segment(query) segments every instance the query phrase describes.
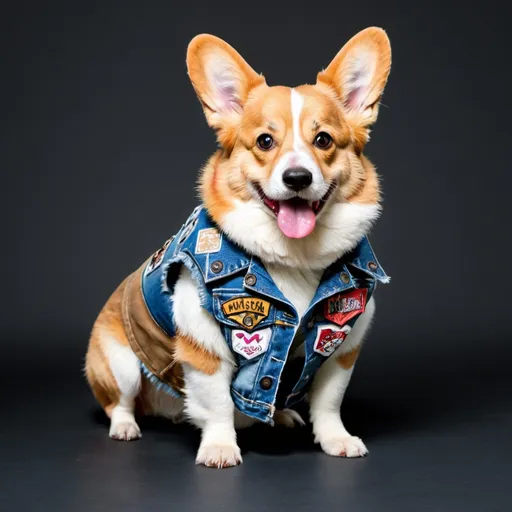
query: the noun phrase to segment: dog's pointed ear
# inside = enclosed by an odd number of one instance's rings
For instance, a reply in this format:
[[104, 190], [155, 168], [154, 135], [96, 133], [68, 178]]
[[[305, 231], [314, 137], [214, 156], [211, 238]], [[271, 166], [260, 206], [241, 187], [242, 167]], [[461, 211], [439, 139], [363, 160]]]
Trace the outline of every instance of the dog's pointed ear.
[[379, 101], [381, 97], [389, 75], [391, 64], [391, 49], [390, 42], [384, 30], [376, 27], [370, 27], [355, 35], [338, 53], [326, 69], [320, 72], [317, 77], [317, 83], [325, 84], [334, 90], [341, 101], [348, 116], [358, 125], [362, 127], [368, 127], [376, 121], [378, 113]]
[[244, 105], [251, 90], [258, 86], [265, 84], [265, 78], [254, 71], [238, 52], [223, 40], [208, 34], [203, 34], [195, 37], [189, 44], [187, 54], [187, 66], [190, 79], [203, 107], [208, 124], [218, 132], [219, 142], [224, 145], [229, 141], [229, 132], [239, 124]]

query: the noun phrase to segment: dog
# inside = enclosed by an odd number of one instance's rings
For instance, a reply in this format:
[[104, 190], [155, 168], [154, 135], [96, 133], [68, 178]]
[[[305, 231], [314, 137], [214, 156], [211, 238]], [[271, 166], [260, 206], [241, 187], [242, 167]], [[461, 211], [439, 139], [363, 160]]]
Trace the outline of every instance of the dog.
[[269, 86], [229, 44], [209, 34], [195, 36], [187, 50], [187, 70], [208, 122], [215, 132], [220, 146], [204, 167], [198, 180], [202, 202], [173, 237], [118, 287], [101, 311], [92, 330], [84, 369], [91, 389], [110, 420], [110, 438], [128, 441], [142, 437], [134, 415], [160, 415], [176, 422], [187, 421], [202, 430], [196, 463], [223, 469], [243, 462], [235, 431], [258, 422], [294, 427], [305, 423], [292, 406], [305, 398], [308, 403], [314, 438], [327, 455], [358, 458], [369, 453], [361, 439], [347, 432], [340, 416], [341, 403], [375, 309], [374, 290], [377, 282], [389, 282], [366, 237], [380, 213], [380, 189], [377, 171], [363, 153], [391, 67], [391, 45], [384, 30], [372, 26], [356, 34], [317, 77], [316, 84], [296, 87]]

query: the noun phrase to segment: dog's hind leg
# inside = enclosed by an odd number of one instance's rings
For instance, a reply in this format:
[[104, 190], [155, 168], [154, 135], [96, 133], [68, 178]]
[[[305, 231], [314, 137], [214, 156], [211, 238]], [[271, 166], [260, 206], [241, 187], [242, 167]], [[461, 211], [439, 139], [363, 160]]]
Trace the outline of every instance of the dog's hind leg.
[[130, 347], [124, 346], [111, 337], [104, 337], [102, 341], [108, 361], [119, 390], [119, 400], [113, 407], [111, 413], [111, 422], [109, 434], [111, 438], [118, 440], [133, 440], [141, 437], [141, 432], [139, 427], [136, 422], [134, 414], [135, 408], [135, 400], [140, 391], [141, 383], [141, 379], [140, 362]]
[[141, 437], [140, 430], [135, 420], [135, 401], [141, 390], [141, 377], [140, 362], [130, 347], [123, 325], [121, 317], [121, 299], [124, 283], [114, 293], [101, 312], [93, 328], [86, 357], [85, 372], [87, 379], [96, 398], [111, 421], [109, 436], [120, 440], [132, 440]]

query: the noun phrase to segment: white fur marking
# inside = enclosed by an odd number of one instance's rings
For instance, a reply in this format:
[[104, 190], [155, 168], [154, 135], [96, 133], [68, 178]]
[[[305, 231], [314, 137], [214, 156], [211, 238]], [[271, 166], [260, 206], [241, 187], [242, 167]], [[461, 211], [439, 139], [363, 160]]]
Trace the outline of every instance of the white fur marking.
[[340, 409], [342, 401], [353, 371], [353, 367], [347, 370], [339, 365], [336, 360], [339, 355], [350, 352], [361, 344], [372, 319], [375, 309], [375, 304], [373, 297], [368, 303], [365, 312], [360, 317], [342, 345], [321, 367], [316, 374], [309, 394], [310, 402], [310, 415], [316, 442], [320, 443], [325, 453], [335, 456], [357, 457], [366, 455], [368, 451], [361, 439], [350, 435], [344, 426], [340, 416]]
[[300, 197], [307, 200], [314, 201], [318, 200], [326, 194], [329, 188], [330, 184], [325, 182], [321, 170], [309, 150], [301, 135], [300, 118], [305, 99], [296, 91], [292, 88], [291, 95], [292, 129], [293, 145], [293, 150], [284, 154], [277, 163], [269, 180], [268, 185], [262, 184], [263, 189], [266, 195], [274, 199], [284, 200], [296, 196], [295, 192], [288, 189], [285, 185], [282, 178], [284, 171], [292, 167], [302, 167], [309, 170], [312, 174], [313, 179], [311, 185], [299, 193]]
[[208, 351], [233, 364], [235, 363], [233, 356], [227, 344], [217, 321], [201, 306], [197, 283], [188, 269], [183, 267], [175, 286], [175, 291], [173, 296], [174, 318], [177, 329], [181, 334], [192, 337], [196, 343], [200, 344]]
[[294, 306], [301, 318], [310, 303], [318, 287], [323, 272], [307, 269], [303, 270], [299, 268], [287, 267], [277, 264], [267, 264], [264, 266], [269, 273], [277, 287], [283, 294]]
[[101, 340], [103, 350], [108, 360], [109, 365], [119, 388], [122, 397], [135, 398], [139, 392], [141, 379], [140, 363], [137, 357], [130, 347], [122, 345], [111, 335], [105, 335]]
[[233, 372], [233, 367], [230, 363], [222, 362], [218, 371], [212, 375], [208, 375], [193, 368], [187, 364], [183, 365], [185, 384], [185, 413], [191, 422], [202, 429], [202, 440], [197, 454], [196, 463], [212, 467], [227, 467], [236, 465], [242, 462], [240, 450], [236, 442], [236, 434], [234, 426], [235, 407], [230, 394], [230, 389]]
[[119, 440], [128, 441], [135, 440], [142, 437], [140, 429], [135, 420], [133, 412], [133, 403], [124, 406], [122, 405], [118, 405], [113, 408], [111, 416], [111, 424], [109, 432], [109, 436], [114, 439]]
[[354, 248], [360, 240], [369, 230], [372, 224], [379, 217], [380, 209], [378, 205], [367, 205], [347, 203], [336, 203], [328, 204], [317, 218], [317, 224], [312, 234], [302, 239], [291, 239], [285, 236], [278, 227], [275, 217], [258, 199], [244, 202], [236, 201], [233, 210], [226, 214], [222, 222], [222, 229], [248, 252], [257, 256], [266, 264], [274, 264], [303, 269], [323, 270], [336, 260]]
[[102, 347], [108, 361], [110, 368], [118, 386], [120, 393], [119, 403], [112, 409], [109, 435], [114, 439], [128, 441], [137, 439], [141, 437], [141, 433], [134, 416], [134, 405], [135, 399], [140, 390], [141, 381], [140, 362], [130, 347], [122, 345], [113, 337], [107, 334], [101, 338]]
[[292, 115], [293, 135], [293, 148], [296, 153], [298, 153], [303, 150], [305, 146], [302, 138], [300, 126], [300, 117], [304, 103], [303, 97], [295, 89], [291, 89], [291, 111]]

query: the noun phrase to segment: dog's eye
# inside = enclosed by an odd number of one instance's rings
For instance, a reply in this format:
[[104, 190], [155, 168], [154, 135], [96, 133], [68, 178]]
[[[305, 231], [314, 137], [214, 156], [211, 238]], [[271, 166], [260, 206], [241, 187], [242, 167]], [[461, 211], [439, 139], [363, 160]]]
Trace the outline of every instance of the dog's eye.
[[319, 149], [325, 149], [329, 148], [333, 141], [331, 136], [328, 133], [324, 132], [319, 132], [315, 138], [314, 143]]
[[274, 145], [274, 140], [271, 135], [267, 134], [263, 134], [258, 137], [257, 142], [258, 147], [263, 150], [270, 150]]

